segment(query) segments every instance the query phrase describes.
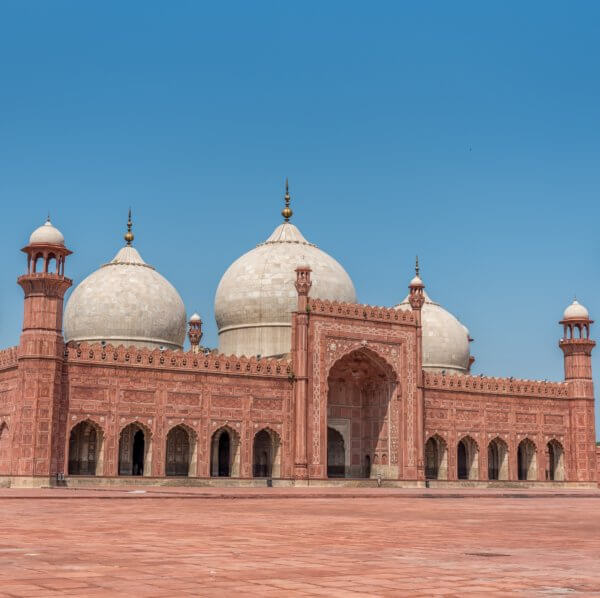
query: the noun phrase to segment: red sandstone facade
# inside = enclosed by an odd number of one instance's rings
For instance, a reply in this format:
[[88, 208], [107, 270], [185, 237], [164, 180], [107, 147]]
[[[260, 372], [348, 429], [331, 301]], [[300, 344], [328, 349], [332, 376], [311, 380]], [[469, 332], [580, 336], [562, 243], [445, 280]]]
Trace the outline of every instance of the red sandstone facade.
[[62, 246], [27, 246], [28, 270], [18, 281], [25, 292], [23, 330], [19, 346], [0, 351], [0, 478], [13, 484], [46, 484], [65, 475], [69, 484], [83, 475], [106, 479], [140, 475], [155, 478], [186, 477], [204, 483], [226, 477], [239, 483], [258, 477], [310, 484], [329, 478], [379, 478], [385, 483], [425, 484], [426, 478], [437, 485], [463, 479], [472, 484], [496, 482], [595, 484], [599, 478], [600, 449], [595, 446], [594, 401], [590, 356], [595, 343], [589, 337], [590, 319], [565, 322], [560, 346], [565, 356], [565, 380], [557, 383], [471, 376], [424, 373], [421, 355], [422, 283], [410, 286], [410, 311], [324, 302], [310, 296], [310, 267], [297, 268], [298, 310], [293, 314], [291, 358], [287, 360], [249, 359], [199, 351], [201, 321], [190, 323], [191, 350], [187, 352], [104, 345], [64, 344], [62, 333], [63, 296], [72, 282], [64, 276], [64, 261], [70, 252]]

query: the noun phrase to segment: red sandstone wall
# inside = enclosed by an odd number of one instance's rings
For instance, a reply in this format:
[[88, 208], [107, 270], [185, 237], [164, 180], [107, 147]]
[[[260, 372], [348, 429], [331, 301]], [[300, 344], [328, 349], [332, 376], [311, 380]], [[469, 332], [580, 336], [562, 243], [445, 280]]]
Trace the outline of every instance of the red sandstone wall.
[[[590, 424], [587, 417], [573, 423], [573, 402], [568, 399], [568, 385], [564, 383], [551, 383], [466, 376], [448, 376], [425, 374], [424, 379], [425, 425], [425, 439], [437, 434], [445, 440], [448, 446], [448, 465], [449, 479], [457, 479], [457, 444], [464, 436], [470, 436], [478, 443], [479, 479], [487, 479], [487, 448], [490, 441], [496, 437], [502, 438], [508, 444], [509, 462], [509, 479], [517, 480], [517, 448], [520, 441], [527, 437], [535, 443], [537, 450], [537, 481], [546, 481], [548, 462], [547, 442], [557, 440], [564, 447], [566, 479], [572, 481], [593, 481], [594, 472], [588, 470], [588, 464], [593, 462], [593, 455], [586, 455], [593, 450], [588, 437], [593, 431], [593, 417]], [[580, 447], [573, 446], [573, 429]], [[574, 457], [584, 452], [584, 459]]]
[[293, 464], [292, 445], [292, 385], [289, 379], [289, 364], [283, 361], [261, 360], [178, 352], [165, 352], [95, 346], [69, 347], [64, 388], [64, 401], [68, 408], [63, 458], [67, 454], [70, 430], [80, 421], [89, 419], [102, 429], [104, 436], [104, 462], [103, 475], [117, 475], [119, 435], [122, 429], [132, 422], [137, 422], [148, 430], [152, 439], [152, 476], [165, 475], [165, 444], [168, 431], [179, 423], [185, 425], [197, 439], [197, 476], [210, 476], [209, 466], [212, 434], [223, 426], [229, 426], [241, 439], [240, 477], [252, 477], [252, 442], [256, 433], [267, 427], [277, 433], [282, 441], [281, 477], [291, 477]]
[[18, 391], [17, 350], [15, 346], [0, 352], [0, 475], [7, 475], [10, 473], [12, 440], [15, 417], [15, 413]]

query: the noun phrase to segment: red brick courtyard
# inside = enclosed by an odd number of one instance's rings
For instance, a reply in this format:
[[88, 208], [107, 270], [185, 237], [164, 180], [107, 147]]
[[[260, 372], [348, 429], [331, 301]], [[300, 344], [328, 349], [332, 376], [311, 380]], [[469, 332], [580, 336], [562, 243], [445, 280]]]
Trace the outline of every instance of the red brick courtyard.
[[338, 489], [236, 489], [147, 488], [142, 490], [0, 490], [0, 597], [113, 596], [158, 597], [187, 596], [327, 596], [332, 597], [395, 596], [600, 596], [600, 492], [533, 491]]

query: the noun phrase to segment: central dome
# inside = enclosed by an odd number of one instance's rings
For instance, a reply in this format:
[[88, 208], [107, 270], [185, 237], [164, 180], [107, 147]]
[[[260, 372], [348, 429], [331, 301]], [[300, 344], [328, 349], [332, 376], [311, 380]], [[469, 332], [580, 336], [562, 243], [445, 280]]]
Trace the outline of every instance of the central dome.
[[235, 261], [224, 274], [216, 291], [215, 304], [215, 313], [219, 334], [219, 350], [225, 354], [275, 356], [291, 352], [291, 313], [297, 309], [297, 293], [295, 288], [296, 268], [301, 265], [308, 265], [312, 270], [312, 284], [310, 296], [318, 299], [355, 303], [356, 299], [354, 285], [343, 267], [333, 258], [305, 239], [297, 227], [287, 221], [277, 227], [268, 239]]
[[119, 251], [113, 260], [91, 274], [78, 285], [71, 295], [65, 308], [64, 321], [65, 340], [83, 342], [105, 342], [115, 345], [132, 345], [152, 348], [181, 349], [185, 338], [186, 326], [185, 308], [181, 298], [174, 287], [151, 266], [145, 263], [136, 249], [128, 244]]

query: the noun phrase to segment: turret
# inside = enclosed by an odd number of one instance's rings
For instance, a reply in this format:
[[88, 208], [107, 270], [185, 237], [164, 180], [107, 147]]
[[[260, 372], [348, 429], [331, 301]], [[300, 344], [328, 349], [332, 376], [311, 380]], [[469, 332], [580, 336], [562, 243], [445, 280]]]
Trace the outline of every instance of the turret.
[[17, 407], [12, 459], [12, 474], [20, 476], [44, 477], [46, 483], [64, 472], [64, 457], [66, 418], [66, 410], [62, 408], [62, 391], [64, 348], [62, 329], [63, 301], [65, 293], [73, 282], [64, 275], [66, 258], [71, 252], [65, 247], [63, 234], [53, 226], [48, 218], [47, 222], [32, 233], [27, 246], [22, 250], [27, 256], [27, 272], [18, 278], [18, 283], [23, 289], [25, 295], [22, 333], [18, 350], [18, 365], [21, 402]]
[[188, 325], [188, 335], [190, 342], [192, 352], [197, 353], [200, 351], [200, 346], [199, 344], [201, 340], [203, 335], [202, 330], [202, 321], [200, 317], [196, 312], [190, 318]]
[[73, 253], [65, 247], [63, 234], [53, 226], [48, 218], [44, 225], [35, 230], [31, 235], [28, 245], [21, 250], [27, 254], [27, 273], [18, 278], [18, 283], [23, 289], [25, 295], [23, 324], [20, 350], [21, 356], [36, 355], [62, 356], [62, 320], [64, 295], [73, 282], [64, 276], [66, 257]]
[[560, 322], [563, 327], [563, 337], [558, 344], [563, 351], [564, 355], [565, 380], [592, 380], [591, 353], [596, 343], [590, 339], [590, 327], [593, 322], [589, 316], [588, 310], [575, 299], [566, 309]]

